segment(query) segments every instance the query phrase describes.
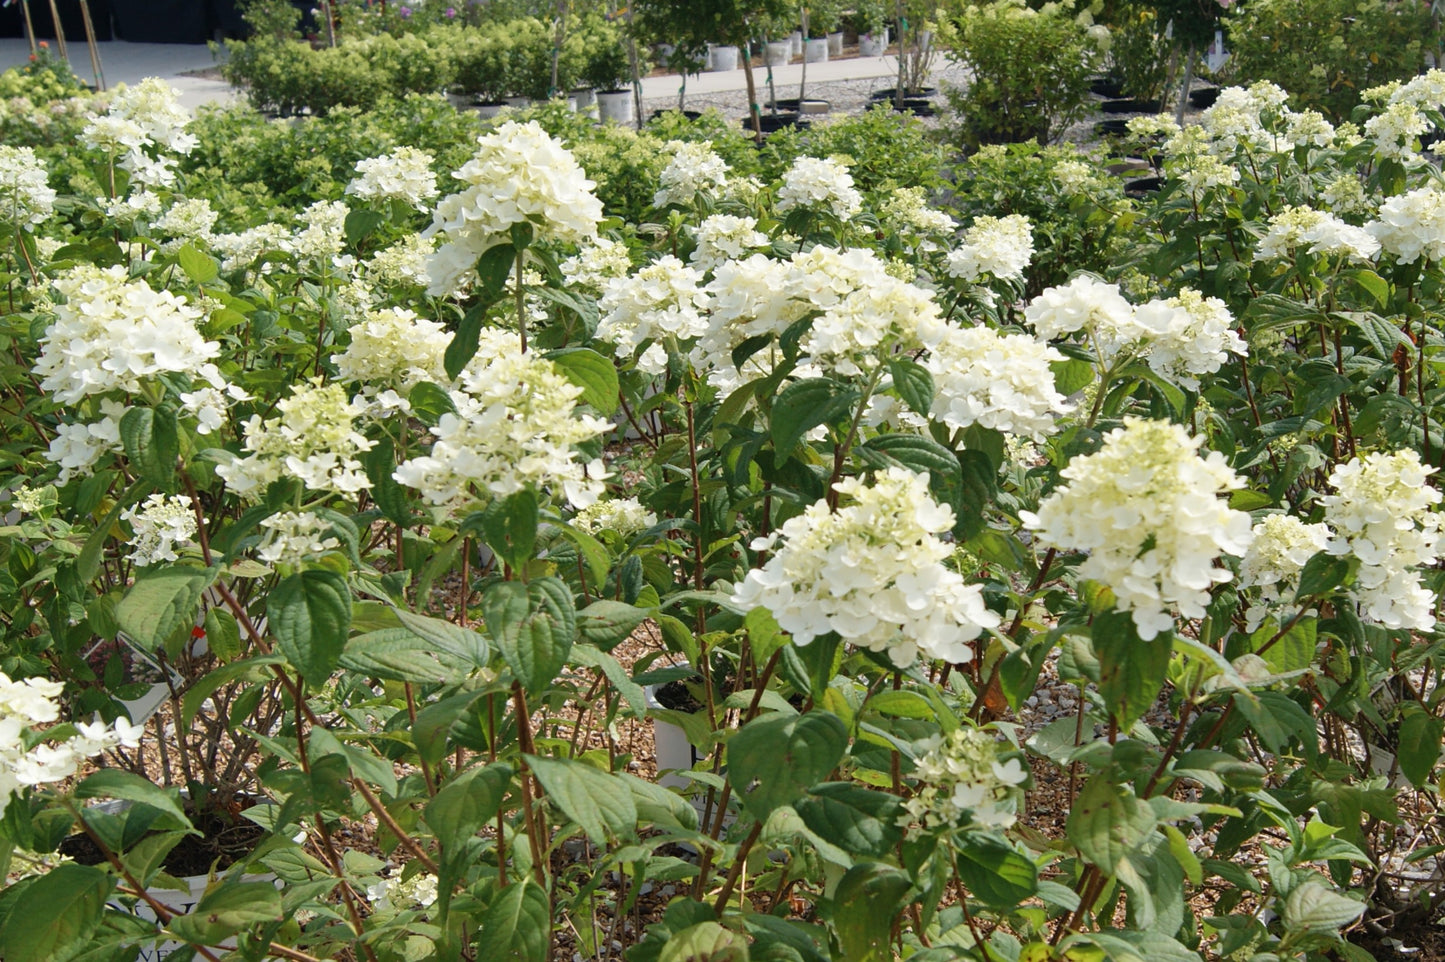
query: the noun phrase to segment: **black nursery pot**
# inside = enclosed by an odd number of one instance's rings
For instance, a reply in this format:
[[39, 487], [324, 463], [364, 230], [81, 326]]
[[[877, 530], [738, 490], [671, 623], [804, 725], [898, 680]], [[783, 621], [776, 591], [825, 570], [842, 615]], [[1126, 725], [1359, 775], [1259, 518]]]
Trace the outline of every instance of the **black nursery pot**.
[[1130, 196], [1142, 197], [1152, 193], [1157, 193], [1163, 185], [1163, 177], [1146, 177], [1127, 182], [1125, 186], [1125, 193]]
[[1121, 97], [1123, 90], [1122, 79], [1107, 77], [1098, 77], [1091, 82], [1090, 89], [1092, 94], [1108, 99]]
[[[786, 127], [799, 126], [807, 126], [807, 121], [801, 121], [798, 113], [763, 113], [759, 118], [761, 132], [766, 134], [778, 131]], [[740, 120], [745, 132], [753, 132], [752, 118], [746, 116]]]
[[1132, 113], [1156, 113], [1160, 110], [1161, 104], [1159, 100], [1143, 100], [1132, 98], [1105, 101], [1100, 107], [1103, 112], [1111, 114]]
[[[905, 101], [909, 99], [926, 99], [937, 95], [938, 91], [936, 87], [929, 86], [905, 91]], [[870, 100], [877, 102], [884, 101], [895, 101], [897, 88], [888, 88], [870, 93]]]
[[1192, 106], [1199, 109], [1205, 109], [1213, 105], [1218, 99], [1220, 88], [1216, 87], [1207, 87], [1194, 90], [1190, 93], [1189, 98]]
[[1120, 119], [1113, 119], [1097, 122], [1094, 126], [1094, 132], [1101, 137], [1122, 137], [1128, 135], [1127, 121]]
[[655, 121], [671, 113], [681, 113], [687, 120], [699, 120], [702, 116], [702, 112], [694, 110], [683, 110], [679, 111], [675, 108], [670, 109], [654, 110], [650, 118]]

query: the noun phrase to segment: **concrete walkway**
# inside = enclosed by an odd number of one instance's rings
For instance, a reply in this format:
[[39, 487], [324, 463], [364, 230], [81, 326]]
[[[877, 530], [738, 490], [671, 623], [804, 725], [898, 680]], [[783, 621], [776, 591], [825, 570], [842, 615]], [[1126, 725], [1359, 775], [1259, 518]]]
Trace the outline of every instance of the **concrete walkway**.
[[[224, 81], [189, 75], [216, 66], [216, 57], [206, 45], [129, 43], [121, 40], [97, 43], [105, 85], [134, 84], [149, 76], [161, 76], [178, 89], [182, 104], [193, 109], [207, 103], [223, 103], [236, 99], [236, 92]], [[898, 66], [896, 58], [887, 56], [833, 60], [806, 65], [808, 84], [896, 77]], [[688, 78], [687, 93], [700, 95], [743, 90], [746, 86], [745, 72], [740, 68], [731, 71], [707, 72]], [[28, 62], [29, 47], [23, 38], [0, 38], [0, 71]], [[645, 101], [675, 96], [681, 79], [674, 75], [648, 77], [642, 82]], [[92, 68], [86, 44], [78, 38], [67, 41], [72, 68], [83, 79], [91, 82]], [[802, 79], [803, 63], [773, 68], [774, 80], [779, 87], [797, 85]], [[754, 78], [760, 89], [766, 83], [766, 67], [754, 66]]]

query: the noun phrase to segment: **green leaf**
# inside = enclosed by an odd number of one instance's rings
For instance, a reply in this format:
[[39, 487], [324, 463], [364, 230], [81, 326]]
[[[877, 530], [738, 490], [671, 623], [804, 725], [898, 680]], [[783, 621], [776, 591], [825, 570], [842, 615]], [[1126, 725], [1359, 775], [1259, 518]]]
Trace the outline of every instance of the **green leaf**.
[[480, 332], [489, 308], [496, 300], [484, 298], [481, 302], [468, 310], [459, 323], [456, 331], [444, 354], [444, 368], [448, 377], [453, 379], [457, 378], [470, 362], [477, 352], [480, 341]]
[[317, 568], [306, 570], [283, 579], [272, 591], [267, 600], [268, 618], [279, 648], [306, 681], [314, 686], [322, 685], [337, 667], [348, 636], [351, 617], [351, 594], [344, 577], [335, 571]]
[[901, 801], [895, 796], [848, 782], [830, 782], [813, 786], [808, 794], [794, 803], [794, 808], [810, 830], [853, 855], [883, 858], [894, 849], [903, 834], [899, 822], [904, 810]]
[[471, 516], [480, 526], [486, 544], [504, 561], [513, 568], [522, 568], [532, 557], [536, 546], [539, 512], [537, 494], [530, 488], [525, 488], [509, 496], [492, 502], [483, 511]]
[[997, 489], [997, 471], [988, 455], [980, 451], [966, 450], [958, 454], [962, 483], [960, 500], [956, 506], [957, 520], [953, 530], [955, 535], [964, 539], [972, 538], [988, 527], [984, 511], [995, 496]]
[[957, 850], [957, 870], [960, 879], [971, 894], [991, 906], [1009, 910], [1038, 892], [1038, 870], [1033, 861], [1017, 851], [1000, 837], [980, 832], [969, 832], [961, 837]]
[[578, 630], [581, 639], [603, 651], [609, 651], [628, 638], [634, 630], [648, 618], [648, 610], [608, 599], [598, 599], [578, 613]]
[[603, 772], [587, 764], [569, 759], [550, 759], [525, 755], [528, 766], [535, 775], [547, 797], [567, 817], [578, 824], [592, 841], [599, 845], [606, 845], [610, 838], [630, 838], [636, 831], [638, 817], [632, 791], [620, 777]]
[[633, 681], [630, 675], [617, 659], [590, 644], [578, 644], [573, 646], [570, 657], [578, 664], [600, 670], [609, 683], [617, 692], [628, 709], [627, 714], [639, 718], [644, 717], [646, 710], [646, 695], [642, 687]]
[[1324, 552], [1319, 552], [1308, 560], [1301, 571], [1296, 596], [1297, 601], [1316, 595], [1325, 595], [1343, 584], [1349, 573], [1349, 563], [1345, 558], [1333, 556]]
[[1287, 930], [1298, 932], [1334, 933], [1361, 916], [1367, 907], [1364, 903], [1338, 894], [1323, 882], [1311, 879], [1303, 882], [1291, 890], [1284, 901], [1282, 919]]
[[219, 264], [215, 259], [199, 250], [188, 242], [177, 251], [177, 262], [190, 279], [198, 284], [208, 284], [219, 276]]
[[283, 920], [284, 914], [280, 893], [271, 882], [237, 882], [228, 880], [210, 889], [190, 913], [172, 920], [167, 927], [177, 936], [194, 944], [214, 945], [252, 925]]
[[1069, 359], [1062, 361], [1051, 362], [1050, 367], [1054, 376], [1056, 392], [1066, 396], [1072, 395], [1093, 383], [1096, 378], [1094, 367], [1091, 363], [1080, 359]]
[[424, 816], [425, 822], [445, 848], [454, 849], [490, 822], [501, 809], [512, 780], [513, 768], [503, 763], [494, 763], [465, 773], [447, 784], [425, 805]]
[[433, 646], [440, 652], [477, 667], [485, 666], [489, 657], [489, 647], [485, 636], [475, 631], [438, 618], [417, 614], [402, 608], [395, 608], [394, 612], [401, 623], [409, 632]]
[[573, 542], [582, 558], [588, 573], [596, 584], [600, 584], [604, 581], [611, 566], [611, 557], [605, 545], [592, 535], [566, 523], [556, 525], [563, 535]]
[[219, 608], [209, 608], [205, 613], [204, 626], [207, 646], [212, 654], [224, 662], [232, 662], [243, 654], [239, 625], [234, 616], [229, 612]]
[[1101, 774], [1091, 778], [1075, 802], [1066, 824], [1067, 835], [1077, 848], [1084, 859], [1110, 874], [1115, 874], [1120, 861], [1146, 841], [1155, 827], [1157, 819], [1148, 803], [1112, 783]]
[[370, 484], [370, 496], [387, 520], [404, 528], [412, 523], [413, 515], [405, 488], [393, 476], [396, 469], [394, 445], [390, 438], [383, 437], [361, 457]]
[[767, 715], [754, 719], [735, 734], [727, 745], [728, 779], [738, 797], [753, 817], [763, 820], [777, 808], [792, 803], [811, 787], [825, 779], [842, 758], [848, 742], [847, 728], [840, 719], [829, 713], [815, 711], [795, 716]]
[[152, 807], [173, 817], [182, 826], [190, 830], [192, 826], [173, 790], [168, 791], [137, 775], [117, 769], [101, 769], [88, 776], [76, 787], [75, 796], [81, 799], [97, 798], [125, 800]]
[[748, 962], [750, 957], [746, 938], [713, 921], [704, 921], [681, 930], [671, 935], [661, 949], [656, 962]]
[[1296, 623], [1260, 656], [1276, 674], [1284, 674], [1308, 668], [1313, 662], [1317, 645], [1317, 619], [1305, 618]]
[[770, 431], [779, 464], [786, 459], [803, 436], [817, 426], [825, 424], [850, 411], [859, 398], [859, 392], [850, 386], [830, 379], [817, 378], [793, 382], [776, 397], [770, 417]]
[[550, 909], [545, 891], [529, 878], [524, 876], [501, 891], [487, 908], [480, 921], [480, 928], [477, 934], [475, 958], [495, 962], [549, 962], [548, 937], [551, 928]]
[[1100, 691], [1105, 705], [1113, 714], [1121, 730], [1126, 731], [1154, 704], [1165, 682], [1172, 648], [1170, 635], [1163, 635], [1147, 642], [1140, 639], [1131, 616], [1126, 612], [1108, 611], [1095, 617], [1091, 633], [1092, 646], [1100, 662]]
[[157, 408], [135, 407], [128, 410], [122, 416], [119, 428], [125, 455], [137, 474], [163, 490], [170, 490], [174, 483], [179, 446], [179, 436], [174, 409], [162, 406]]
[[177, 565], [145, 572], [127, 591], [116, 607], [116, 619], [120, 629], [137, 644], [148, 650], [156, 650], [185, 624], [193, 624], [204, 591], [215, 580], [216, 569]]
[[619, 383], [616, 369], [612, 361], [595, 351], [584, 348], [571, 348], [551, 352], [545, 356], [554, 363], [561, 374], [582, 390], [581, 400], [606, 417], [611, 415], [619, 408]]
[[1407, 709], [1399, 729], [1398, 759], [1401, 771], [1416, 788], [1424, 788], [1429, 782], [1430, 776], [1440, 757], [1442, 740], [1445, 735], [1445, 720], [1431, 715], [1417, 706], [1411, 705]]
[[929, 416], [934, 396], [934, 382], [931, 374], [927, 369], [908, 358], [899, 356], [888, 359], [888, 364], [895, 391], [911, 410], [925, 418]]
[[4, 925], [0, 925], [0, 956], [9, 962], [47, 962], [68, 957], [96, 930], [113, 886], [113, 879], [99, 868], [64, 862], [42, 875], [28, 882], [18, 896], [14, 898]]
[[[960, 518], [969, 507], [966, 503], [964, 471], [960, 458], [947, 448], [930, 438], [917, 435], [897, 433], [878, 436], [859, 446], [857, 454], [867, 462], [878, 467], [898, 466], [914, 472], [928, 474], [930, 492], [937, 501], [952, 508]], [[992, 491], [989, 495], [980, 497], [977, 489], [971, 492], [976, 498], [972, 505], [973, 517], [977, 516]], [[979, 452], [966, 452], [975, 465], [975, 459], [988, 460]], [[991, 466], [984, 474], [992, 476]]]
[[898, 717], [917, 719], [933, 719], [936, 713], [932, 705], [926, 698], [914, 691], [880, 691], [868, 699], [866, 707], [882, 714]]
[[527, 583], [505, 582], [491, 585], [483, 596], [482, 607], [487, 628], [513, 674], [529, 691], [540, 691], [553, 680], [565, 664], [577, 633], [576, 616], [571, 592], [564, 582], [554, 576], [546, 576]]
[[894, 919], [902, 909], [911, 884], [907, 875], [900, 870], [877, 862], [861, 863], [848, 870], [840, 881], [834, 895], [834, 922], [843, 951], [842, 962], [892, 962], [891, 937]]
[[435, 425], [441, 416], [448, 413], [456, 414], [456, 408], [452, 398], [446, 389], [426, 380], [413, 386], [407, 398], [415, 415], [427, 425]]
[[353, 248], [357, 247], [379, 226], [386, 220], [385, 214], [369, 209], [356, 209], [348, 212], [344, 222], [344, 233], [347, 244]]
[[348, 639], [339, 660], [339, 665], [346, 669], [383, 679], [423, 684], [438, 684], [457, 678], [466, 672], [451, 656], [446, 657], [431, 643], [404, 628], [389, 628], [366, 633]]

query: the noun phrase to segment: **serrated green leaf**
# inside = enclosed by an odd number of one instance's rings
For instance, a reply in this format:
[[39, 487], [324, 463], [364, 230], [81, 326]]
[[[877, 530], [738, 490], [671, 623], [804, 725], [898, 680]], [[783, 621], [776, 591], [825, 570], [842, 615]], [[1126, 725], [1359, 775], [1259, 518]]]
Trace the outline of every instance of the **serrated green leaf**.
[[175, 412], [171, 408], [163, 406], [158, 408], [132, 407], [121, 416], [119, 428], [125, 455], [137, 474], [164, 490], [170, 490], [175, 480], [177, 458], [179, 453], [179, 438]]
[[900, 870], [877, 862], [865, 862], [850, 868], [840, 881], [834, 895], [834, 922], [843, 951], [841, 962], [890, 962], [894, 958], [891, 948], [891, 938], [894, 920], [903, 908], [906, 897], [912, 886], [907, 875]]
[[1132, 618], [1127, 612], [1110, 611], [1096, 616], [1091, 631], [1092, 646], [1100, 665], [1099, 687], [1104, 703], [1113, 714], [1121, 730], [1126, 731], [1153, 705], [1165, 683], [1172, 648], [1170, 636], [1164, 635], [1147, 642], [1140, 639]]
[[647, 610], [609, 599], [600, 599], [593, 602], [578, 613], [578, 630], [580, 639], [605, 652], [611, 650], [629, 637], [634, 630], [648, 618]]
[[446, 848], [455, 848], [491, 822], [500, 810], [509, 789], [514, 771], [510, 766], [503, 763], [494, 763], [467, 772], [445, 785], [425, 806], [424, 817], [427, 825]]
[[348, 245], [354, 248], [359, 246], [372, 232], [386, 220], [385, 214], [369, 209], [356, 209], [348, 212], [343, 227], [346, 241]]
[[1067, 834], [1085, 860], [1110, 874], [1114, 874], [1120, 861], [1144, 843], [1152, 832], [1157, 822], [1156, 816], [1148, 804], [1101, 775], [1097, 775], [1090, 779], [1076, 800], [1067, 821]]
[[1301, 571], [1296, 596], [1297, 601], [1316, 595], [1325, 595], [1343, 584], [1349, 573], [1349, 562], [1344, 558], [1331, 555], [1320, 551], [1308, 560]]
[[351, 594], [344, 577], [335, 571], [317, 568], [308, 569], [283, 579], [267, 598], [268, 618], [279, 648], [306, 681], [314, 686], [321, 686], [337, 668], [349, 633], [351, 614]]
[[605, 846], [611, 838], [630, 838], [637, 829], [637, 812], [631, 790], [620, 777], [603, 772], [584, 763], [568, 759], [550, 759], [525, 755], [529, 767], [541, 785], [548, 799], [560, 809], [565, 816], [577, 823], [594, 843]]
[[173, 790], [164, 789], [137, 775], [117, 769], [102, 769], [86, 777], [76, 788], [75, 797], [82, 799], [96, 798], [125, 800], [152, 807], [173, 817], [182, 827], [189, 829], [191, 824]]
[[957, 843], [957, 870], [960, 878], [970, 894], [991, 906], [1008, 909], [1035, 895], [1038, 890], [1038, 870], [1034, 862], [1017, 851], [1002, 838], [981, 832], [968, 832]]
[[1401, 771], [1412, 785], [1422, 789], [1429, 784], [1431, 775], [1440, 758], [1442, 741], [1445, 736], [1445, 720], [1430, 714], [1416, 705], [1406, 712], [1399, 729], [1398, 759]]
[[206, 611], [204, 625], [206, 642], [210, 652], [223, 662], [233, 661], [241, 656], [244, 650], [241, 641], [239, 624], [230, 612], [220, 608], [213, 607]]
[[476, 939], [476, 958], [494, 962], [548, 962], [548, 934], [551, 929], [550, 911], [545, 891], [529, 878], [523, 877], [505, 888], [495, 897], [482, 916]]
[[203, 592], [215, 580], [216, 569], [176, 565], [147, 572], [130, 587], [116, 608], [116, 619], [120, 629], [137, 644], [148, 650], [156, 650], [184, 625], [193, 623], [200, 606]]
[[921, 365], [905, 357], [889, 358], [888, 365], [894, 389], [911, 410], [925, 418], [929, 416], [934, 396], [934, 383], [931, 373]]
[[845, 383], [824, 378], [813, 378], [789, 384], [777, 397], [772, 408], [769, 427], [777, 458], [781, 461], [787, 458], [803, 436], [816, 427], [828, 423], [850, 411], [858, 399], [858, 391]]
[[490, 586], [483, 595], [482, 606], [486, 627], [513, 673], [528, 691], [540, 691], [553, 680], [564, 665], [577, 634], [576, 615], [570, 590], [559, 578], [548, 576], [527, 583], [505, 582]]
[[853, 855], [881, 858], [886, 857], [900, 841], [902, 832], [899, 822], [903, 812], [902, 802], [895, 796], [848, 782], [832, 782], [814, 785], [807, 794], [793, 803], [794, 808], [810, 830]]
[[1056, 391], [1065, 396], [1073, 395], [1095, 381], [1096, 376], [1093, 364], [1080, 359], [1068, 359], [1061, 361], [1050, 362], [1050, 368], [1054, 377], [1054, 386]]
[[1306, 880], [1292, 889], [1284, 901], [1282, 919], [1287, 930], [1323, 933], [1333, 933], [1361, 916], [1367, 907], [1363, 902], [1348, 898], [1335, 892], [1322, 881]]
[[197, 284], [208, 284], [219, 276], [219, 264], [215, 259], [199, 250], [190, 243], [185, 243], [177, 253], [177, 262], [189, 278]]
[[792, 803], [811, 787], [825, 779], [842, 758], [847, 745], [847, 729], [841, 720], [829, 713], [811, 712], [798, 716], [767, 715], [754, 719], [737, 732], [727, 744], [728, 779], [738, 797], [751, 815], [762, 820], [778, 807]]
[[56, 959], [66, 958], [96, 930], [114, 883], [112, 877], [100, 869], [65, 861], [44, 874], [25, 883], [25, 889], [14, 899], [4, 925], [0, 925], [0, 956], [10, 962], [52, 962]]
[[271, 882], [239, 882], [228, 879], [210, 889], [190, 913], [171, 920], [167, 927], [178, 937], [197, 944], [214, 945], [254, 924], [278, 921], [284, 917], [280, 893]]
[[584, 348], [571, 348], [550, 352], [547, 356], [567, 379], [582, 389], [581, 401], [589, 405], [604, 416], [611, 416], [619, 407], [619, 383], [616, 368], [611, 360], [592, 350]]

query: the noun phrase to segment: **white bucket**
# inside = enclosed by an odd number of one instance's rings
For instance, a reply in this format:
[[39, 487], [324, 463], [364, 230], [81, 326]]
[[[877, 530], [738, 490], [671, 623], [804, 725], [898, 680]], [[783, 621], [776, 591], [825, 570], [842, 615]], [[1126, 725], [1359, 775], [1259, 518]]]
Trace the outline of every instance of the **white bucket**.
[[604, 122], [610, 122], [625, 124], [633, 122], [635, 118], [633, 92], [629, 90], [619, 91], [601, 91], [596, 94], [599, 117]]
[[725, 72], [737, 69], [739, 60], [739, 49], [735, 46], [716, 46], [711, 49], [711, 55], [708, 70], [715, 72]]
[[889, 34], [886, 28], [880, 35], [864, 34], [859, 37], [859, 51], [861, 57], [879, 57], [884, 55], [889, 43]]
[[792, 44], [786, 40], [779, 42], [767, 42], [765, 50], [765, 65], [772, 67], [787, 65], [792, 59]]
[[828, 50], [831, 57], [839, 58], [843, 55], [844, 34], [841, 32], [835, 32], [827, 35]]
[[807, 63], [817, 63], [826, 62], [829, 58], [829, 46], [826, 38], [806, 40], [804, 57]]

